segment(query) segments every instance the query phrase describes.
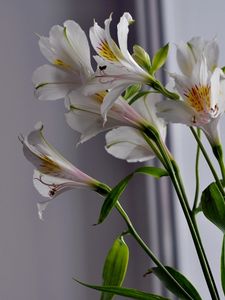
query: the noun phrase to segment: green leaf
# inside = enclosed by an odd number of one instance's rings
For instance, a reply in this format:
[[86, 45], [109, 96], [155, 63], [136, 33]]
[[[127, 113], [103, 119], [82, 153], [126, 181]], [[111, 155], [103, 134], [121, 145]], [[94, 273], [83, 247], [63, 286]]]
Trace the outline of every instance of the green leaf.
[[220, 229], [225, 233], [225, 205], [224, 198], [219, 189], [216, 183], [211, 183], [203, 192], [201, 198], [201, 204], [202, 210], [205, 216]]
[[167, 43], [164, 47], [160, 48], [156, 53], [153, 58], [152, 66], [151, 70], [151, 74], [154, 74], [157, 70], [163, 66], [166, 61], [168, 54], [169, 47], [169, 43]]
[[[176, 270], [172, 268], [167, 266], [166, 268], [169, 272], [180, 285], [181, 286], [180, 290], [174, 283], [171, 279], [171, 278], [166, 275], [165, 274], [160, 268], [156, 267], [157, 268], [152, 268], [151, 270], [155, 276], [156, 276], [164, 283], [165, 287], [180, 299], [185, 299], [201, 300], [201, 298], [199, 294], [195, 288], [185, 276]], [[191, 297], [187, 298], [187, 293]]]
[[129, 103], [130, 105], [134, 103], [136, 101], [142, 97], [143, 97], [149, 94], [150, 92], [151, 94], [151, 92], [147, 90], [148, 91], [141, 91], [135, 95], [135, 96], [130, 99], [129, 98]]
[[225, 73], [225, 66], [220, 69]]
[[145, 166], [147, 167], [141, 167], [137, 169], [126, 177], [121, 181], [108, 193], [102, 206], [99, 218], [97, 224], [99, 224], [103, 222], [109, 214], [113, 208], [115, 206], [121, 195], [124, 191], [130, 180], [133, 176], [136, 173], [140, 173], [150, 175], [156, 178], [159, 178], [163, 176], [167, 176], [168, 174], [166, 170], [159, 168], [155, 167], [151, 167]]
[[138, 168], [133, 172], [138, 173], [140, 173], [152, 176], [159, 179], [160, 178], [164, 176], [168, 176], [168, 172], [164, 169], [156, 167], [146, 166]]
[[130, 179], [132, 178], [133, 174], [133, 173], [126, 177], [114, 187], [111, 191], [107, 196], [105, 200], [101, 209], [100, 215], [98, 220], [98, 224], [102, 223], [108, 215], [115, 205], [118, 200], [125, 189]]
[[[112, 248], [110, 249], [105, 261], [103, 271], [103, 285], [106, 286], [115, 286], [120, 287], [122, 284], [126, 274], [129, 258], [129, 249], [124, 240], [122, 236], [118, 238], [117, 238], [113, 244]], [[103, 292], [101, 298], [101, 300], [110, 300], [113, 298], [113, 294], [109, 293]]]
[[139, 84], [135, 84], [133, 85], [132, 85], [127, 88], [123, 97], [125, 100], [129, 100], [132, 97], [138, 93], [141, 88], [141, 85]]
[[151, 62], [150, 58], [148, 54], [142, 47], [138, 45], [134, 45], [133, 49], [133, 53], [132, 56], [136, 62], [148, 72], [150, 73], [151, 71]]
[[168, 300], [170, 299], [157, 295], [151, 294], [141, 291], [134, 289], [124, 288], [120, 287], [108, 286], [99, 286], [87, 284], [82, 282], [75, 279], [74, 280], [80, 284], [90, 288], [93, 289], [104, 292], [109, 292], [114, 294], [119, 295], [126, 297], [133, 298], [131, 299], [148, 300]]
[[224, 296], [225, 294], [225, 236], [224, 234], [222, 246], [221, 257], [221, 282], [223, 290]]

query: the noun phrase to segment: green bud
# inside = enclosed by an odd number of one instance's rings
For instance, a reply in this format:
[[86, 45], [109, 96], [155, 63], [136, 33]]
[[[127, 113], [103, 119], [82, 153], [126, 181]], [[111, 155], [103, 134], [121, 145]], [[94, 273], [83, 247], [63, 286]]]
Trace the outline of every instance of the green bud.
[[148, 54], [141, 46], [137, 45], [136, 44], [133, 48], [133, 53], [132, 55], [135, 61], [143, 68], [148, 72], [151, 73], [151, 62], [150, 58]]
[[165, 64], [168, 55], [169, 47], [169, 43], [167, 43], [164, 47], [160, 48], [156, 53], [153, 58], [151, 72], [151, 74], [153, 74]]
[[[129, 249], [122, 236], [115, 240], [112, 247], [109, 251], [104, 264], [103, 273], [103, 286], [113, 286], [120, 287], [122, 284], [124, 280], [126, 273], [128, 264], [129, 256]], [[101, 296], [101, 300], [110, 300], [115, 296], [111, 293], [103, 292]]]

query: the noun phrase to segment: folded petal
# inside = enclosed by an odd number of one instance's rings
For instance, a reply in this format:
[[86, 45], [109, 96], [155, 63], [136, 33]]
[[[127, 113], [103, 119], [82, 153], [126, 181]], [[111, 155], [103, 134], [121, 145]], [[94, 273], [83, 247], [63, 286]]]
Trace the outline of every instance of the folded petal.
[[35, 93], [38, 99], [43, 100], [54, 100], [62, 98], [66, 96], [71, 90], [79, 88], [81, 85], [81, 81], [80, 77], [73, 74], [60, 69], [54, 66], [48, 65], [43, 65], [35, 70], [33, 74], [32, 80], [35, 87]]
[[190, 48], [187, 43], [182, 42], [177, 45], [177, 53], [176, 51], [177, 60], [179, 67], [182, 73], [187, 76], [191, 76], [195, 62], [195, 60], [192, 52]]
[[189, 106], [183, 101], [179, 101], [171, 100], [167, 100], [159, 102], [156, 106], [158, 113], [157, 112], [158, 117], [163, 118], [166, 122], [179, 123], [188, 124], [186, 125], [191, 126], [193, 125], [193, 121], [197, 121], [195, 119], [197, 116], [196, 112]]
[[119, 85], [110, 91], [105, 97], [103, 102], [101, 106], [101, 113], [105, 121], [106, 121], [107, 117], [107, 113], [113, 105], [113, 104], [116, 100], [127, 87], [127, 85], [121, 84], [123, 85]]
[[76, 63], [77, 61], [80, 65], [80, 68], [86, 69], [87, 73], [87, 75], [93, 73], [90, 58], [90, 50], [88, 41], [85, 32], [81, 29], [80, 25], [73, 21], [69, 20], [64, 23], [65, 31], [66, 38], [67, 38], [72, 49], [71, 54], [71, 56]]
[[107, 152], [114, 156], [118, 158], [127, 160], [129, 162], [145, 161], [153, 158], [154, 156], [153, 152], [150, 150], [149, 146], [146, 142], [139, 130], [129, 127], [120, 127], [111, 131], [106, 134], [106, 148]]

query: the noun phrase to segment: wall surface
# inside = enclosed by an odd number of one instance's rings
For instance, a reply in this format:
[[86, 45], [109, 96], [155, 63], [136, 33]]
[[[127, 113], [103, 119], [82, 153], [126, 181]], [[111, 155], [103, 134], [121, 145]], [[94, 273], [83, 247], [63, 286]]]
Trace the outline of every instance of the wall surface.
[[[190, 1], [178, 0], [164, 0], [163, 4], [165, 40], [172, 42], [170, 59], [167, 67], [171, 73], [178, 70], [175, 60], [174, 61], [175, 44], [182, 40], [186, 41], [190, 39], [194, 36], [201, 36], [208, 40], [216, 37], [220, 47], [220, 54], [219, 65], [224, 67], [225, 61], [225, 33], [223, 24], [224, 22], [225, 2], [222, 0], [212, 1], [188, 0]], [[196, 146], [190, 131], [185, 127], [181, 125], [171, 125], [172, 135], [172, 147], [176, 157], [181, 166], [184, 181], [187, 186], [187, 191], [190, 199], [193, 199], [195, 190], [194, 173], [194, 162], [196, 150]], [[179, 248], [180, 254], [179, 259], [180, 263], [180, 267], [184, 272], [195, 284], [201, 292], [204, 299], [210, 299], [205, 284], [191, 239], [182, 212], [177, 204], [177, 219], [179, 238]], [[223, 234], [213, 225], [206, 221], [202, 214], [199, 214], [198, 221], [201, 231], [203, 243], [205, 246], [218, 287], [222, 295], [219, 272], [220, 264], [220, 256]], [[201, 191], [213, 180], [207, 165], [201, 157], [200, 171], [201, 177]], [[225, 122], [224, 117], [221, 126], [221, 136], [225, 146], [225, 141], [224, 130]], [[211, 148], [207, 147], [207, 148], [211, 155]], [[218, 164], [213, 160], [215, 165]]]

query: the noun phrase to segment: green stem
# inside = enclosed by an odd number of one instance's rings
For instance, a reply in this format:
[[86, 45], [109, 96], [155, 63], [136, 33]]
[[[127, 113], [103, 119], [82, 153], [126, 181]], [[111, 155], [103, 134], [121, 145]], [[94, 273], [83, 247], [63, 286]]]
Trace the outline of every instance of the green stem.
[[199, 146], [206, 161], [210, 169], [217, 184], [219, 189], [223, 196], [225, 196], [225, 193], [222, 185], [220, 180], [210, 159], [202, 143], [193, 127], [190, 127], [191, 130]]
[[174, 187], [181, 205], [184, 214], [191, 233], [192, 237], [196, 250], [202, 269], [209, 291], [213, 300], [218, 300], [219, 296], [211, 270], [201, 241], [195, 221], [192, 217], [191, 212], [186, 194], [182, 180], [180, 175], [178, 166], [164, 143], [161, 139], [155, 141], [159, 149], [161, 149], [161, 154], [164, 160], [168, 162], [168, 166], [170, 166], [167, 170], [169, 174]]
[[[197, 145], [196, 157], [195, 166], [195, 172], [196, 184], [194, 200], [192, 209], [192, 213], [195, 214], [198, 202], [199, 192], [199, 182], [200, 184], [199, 175], [199, 164], [200, 152], [200, 148], [198, 144]], [[201, 138], [201, 131], [198, 127], [197, 132], [199, 139]]]
[[213, 152], [218, 161], [220, 168], [223, 180], [223, 185], [225, 185], [225, 170], [223, 158], [223, 150], [221, 144], [216, 145], [212, 146]]
[[165, 267], [159, 260], [151, 250], [142, 239], [137, 232], [134, 227], [131, 221], [119, 202], [117, 202], [116, 207], [118, 211], [123, 218], [127, 225], [129, 229], [130, 233], [141, 247], [145, 252], [152, 260], [164, 273], [168, 278], [170, 278], [177, 287], [182, 290], [182, 292], [186, 295], [186, 299], [193, 300], [192, 298], [185, 290], [176, 280]]
[[[129, 232], [141, 247], [144, 251], [151, 259], [171, 281], [185, 294], [187, 300], [194, 300], [177, 281], [170, 273], [166, 268], [155, 255], [142, 239], [134, 227], [129, 217], [119, 202], [116, 203], [116, 208], [124, 220], [128, 228], [128, 231], [126, 231], [122, 234], [127, 234], [129, 230]], [[98, 193], [102, 195], [102, 196], [106, 196], [111, 190], [111, 188], [103, 183], [99, 183], [99, 186]]]

